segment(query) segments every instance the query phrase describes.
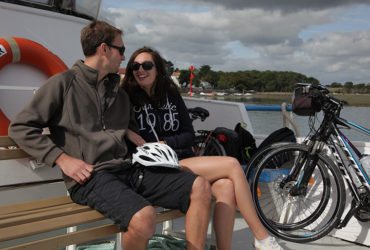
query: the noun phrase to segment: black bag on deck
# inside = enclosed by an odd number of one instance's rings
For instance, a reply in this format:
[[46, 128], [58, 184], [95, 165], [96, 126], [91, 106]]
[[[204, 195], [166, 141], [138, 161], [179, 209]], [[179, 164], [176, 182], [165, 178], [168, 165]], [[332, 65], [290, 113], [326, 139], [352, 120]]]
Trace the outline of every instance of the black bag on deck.
[[237, 134], [239, 140], [238, 149], [239, 154], [238, 159], [241, 164], [246, 164], [253, 155], [257, 150], [255, 139], [251, 133], [249, 131], [242, 127], [241, 123], [238, 123], [235, 127], [234, 129]]
[[218, 127], [214, 129], [213, 134], [218, 140], [225, 150], [227, 155], [230, 156], [238, 158], [240, 153], [239, 148], [238, 135], [234, 130], [223, 127]]
[[273, 132], [262, 141], [258, 148], [258, 150], [270, 145], [274, 143], [281, 142], [296, 142], [296, 138], [294, 132], [290, 129], [286, 127], [283, 127]]
[[[278, 142], [296, 142], [296, 138], [294, 132], [290, 129], [286, 127], [283, 127], [273, 132], [267, 137], [262, 141], [258, 148], [258, 150]], [[280, 154], [274, 157], [274, 160], [267, 163], [267, 164], [266, 168], [270, 168], [272, 169], [278, 167], [279, 167], [286, 162], [290, 161], [293, 157], [292, 152], [285, 152], [284, 154]]]

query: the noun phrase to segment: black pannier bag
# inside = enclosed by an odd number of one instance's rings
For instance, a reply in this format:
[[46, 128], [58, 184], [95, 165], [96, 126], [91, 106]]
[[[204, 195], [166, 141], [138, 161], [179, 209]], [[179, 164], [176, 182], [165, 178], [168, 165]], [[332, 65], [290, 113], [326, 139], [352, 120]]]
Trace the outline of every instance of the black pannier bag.
[[239, 158], [240, 154], [239, 150], [239, 146], [238, 135], [234, 130], [223, 127], [216, 127], [213, 132], [213, 134], [224, 148], [227, 155], [232, 157]]
[[243, 127], [241, 123], [238, 123], [235, 127], [234, 129], [237, 134], [239, 143], [238, 144], [239, 149], [238, 150], [239, 154], [237, 158], [241, 164], [246, 164], [253, 155], [257, 150], [256, 142], [255, 139], [251, 133]]
[[313, 88], [311, 84], [296, 84], [293, 94], [292, 101], [292, 111], [296, 114], [300, 116], [308, 116], [312, 115], [321, 110], [320, 104], [317, 99], [316, 97], [320, 94], [320, 91], [314, 88]]

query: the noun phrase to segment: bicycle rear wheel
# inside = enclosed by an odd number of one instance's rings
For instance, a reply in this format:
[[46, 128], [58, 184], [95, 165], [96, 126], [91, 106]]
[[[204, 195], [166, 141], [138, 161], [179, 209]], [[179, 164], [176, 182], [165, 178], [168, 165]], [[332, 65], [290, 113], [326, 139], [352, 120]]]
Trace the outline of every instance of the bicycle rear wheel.
[[208, 141], [206, 142], [205, 143], [206, 137], [207, 136], [201, 135], [197, 135], [195, 138], [195, 143], [193, 147], [193, 150], [196, 156], [226, 156], [226, 153], [224, 148], [214, 137], [210, 137]]
[[[345, 206], [345, 194], [344, 183], [339, 170], [331, 159], [322, 154], [316, 154], [318, 160], [304, 193], [295, 194], [291, 191], [299, 185], [303, 185], [300, 178], [303, 172], [309, 151], [308, 147], [304, 145], [294, 144], [288, 144], [280, 147], [269, 152], [259, 163], [252, 179], [252, 194], [256, 207], [257, 212], [262, 222], [271, 233], [281, 238], [289, 241], [302, 243], [316, 240], [328, 234], [332, 229], [338, 225]], [[292, 167], [299, 171], [298, 177], [292, 178]]]

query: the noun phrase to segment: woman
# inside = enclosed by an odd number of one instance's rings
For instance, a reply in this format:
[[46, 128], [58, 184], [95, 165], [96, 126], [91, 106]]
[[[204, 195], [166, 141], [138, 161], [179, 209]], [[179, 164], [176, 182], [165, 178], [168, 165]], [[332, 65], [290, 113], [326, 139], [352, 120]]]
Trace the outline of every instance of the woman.
[[137, 147], [146, 142], [160, 141], [169, 145], [177, 152], [182, 166], [185, 170], [193, 172], [206, 178], [212, 185], [212, 194], [216, 197], [216, 202], [213, 221], [215, 230], [218, 249], [230, 249], [235, 215], [235, 202], [255, 236], [254, 244], [256, 249], [282, 249], [273, 237], [270, 237], [261, 223], [256, 213], [248, 185], [241, 166], [235, 158], [223, 156], [210, 156], [194, 157], [191, 147], [194, 142], [194, 130], [184, 102], [176, 86], [167, 74], [164, 61], [158, 52], [148, 47], [143, 47], [134, 52], [128, 63], [122, 85], [129, 95], [133, 105], [133, 109], [140, 129], [140, 136], [129, 130], [127, 136]]

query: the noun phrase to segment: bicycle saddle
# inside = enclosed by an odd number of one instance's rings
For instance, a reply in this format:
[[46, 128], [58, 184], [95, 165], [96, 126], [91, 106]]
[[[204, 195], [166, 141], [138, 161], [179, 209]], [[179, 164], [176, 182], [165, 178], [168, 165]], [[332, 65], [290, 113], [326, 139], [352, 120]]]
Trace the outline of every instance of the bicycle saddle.
[[202, 120], [200, 121], [204, 121], [209, 115], [209, 114], [208, 110], [205, 109], [201, 107], [195, 107], [194, 108], [190, 108], [189, 107], [188, 112], [193, 116], [191, 117], [198, 118], [198, 117]]

